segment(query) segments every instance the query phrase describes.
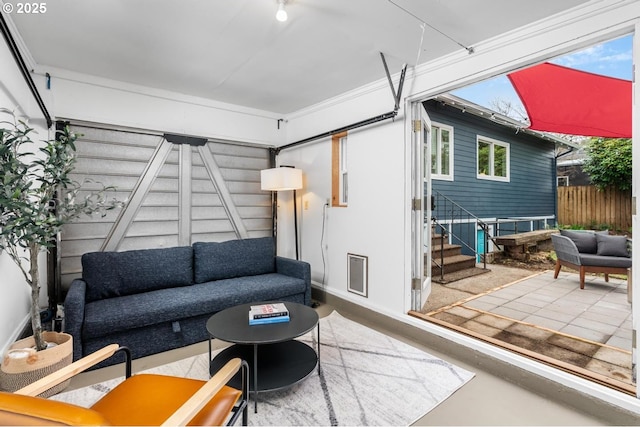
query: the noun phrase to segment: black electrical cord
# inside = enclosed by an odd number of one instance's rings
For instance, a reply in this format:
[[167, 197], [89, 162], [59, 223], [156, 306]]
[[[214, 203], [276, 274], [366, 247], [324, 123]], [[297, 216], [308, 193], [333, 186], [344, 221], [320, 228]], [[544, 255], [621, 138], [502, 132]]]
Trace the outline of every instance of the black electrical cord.
[[325, 229], [326, 215], [326, 211], [329, 205], [328, 203], [325, 203], [323, 207], [323, 218], [322, 222], [321, 241], [321, 253], [323, 265], [322, 285], [325, 285], [326, 265], [325, 261], [324, 244]]

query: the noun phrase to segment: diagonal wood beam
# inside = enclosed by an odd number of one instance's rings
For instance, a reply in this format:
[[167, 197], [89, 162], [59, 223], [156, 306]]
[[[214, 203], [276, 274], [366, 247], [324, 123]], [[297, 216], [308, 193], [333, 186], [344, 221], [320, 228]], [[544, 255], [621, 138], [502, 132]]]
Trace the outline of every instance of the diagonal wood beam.
[[241, 217], [237, 209], [226, 184], [219, 167], [210, 150], [205, 146], [198, 146], [197, 148], [202, 158], [205, 167], [219, 196], [231, 224], [238, 238], [245, 238], [249, 237]]
[[173, 144], [167, 141], [163, 138], [160, 142], [135, 186], [127, 203], [118, 216], [101, 247], [100, 251], [113, 251], [117, 250], [142, 203], [173, 147]]

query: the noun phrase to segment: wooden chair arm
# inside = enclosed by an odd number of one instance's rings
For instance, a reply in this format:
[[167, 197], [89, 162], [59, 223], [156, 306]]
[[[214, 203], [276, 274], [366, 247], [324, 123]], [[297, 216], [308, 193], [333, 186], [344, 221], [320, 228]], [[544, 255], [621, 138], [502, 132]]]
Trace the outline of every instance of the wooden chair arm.
[[240, 369], [242, 364], [242, 360], [238, 358], [234, 358], [228, 362], [213, 376], [188, 400], [161, 425], [166, 426], [187, 425], [190, 420], [197, 415], [200, 411], [226, 384]]
[[29, 385], [14, 392], [16, 394], [31, 396], [36, 396], [53, 387], [67, 380], [91, 367], [96, 364], [110, 357], [120, 348], [118, 344], [111, 344], [74, 362], [69, 365], [34, 382]]

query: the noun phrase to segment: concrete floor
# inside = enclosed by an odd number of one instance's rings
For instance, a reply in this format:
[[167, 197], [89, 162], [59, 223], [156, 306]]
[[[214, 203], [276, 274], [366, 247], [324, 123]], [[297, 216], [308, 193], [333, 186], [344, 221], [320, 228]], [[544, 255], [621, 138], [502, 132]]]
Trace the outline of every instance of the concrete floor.
[[369, 311], [336, 301], [332, 301], [339, 312], [347, 317], [378, 330], [477, 374], [472, 380], [433, 410], [416, 421], [413, 425], [596, 425], [640, 425], [640, 416], [604, 403], [599, 403], [579, 393], [565, 389], [552, 382], [464, 348], [460, 348], [447, 341], [392, 320], [374, 315]]
[[[323, 302], [317, 309], [321, 317], [336, 309], [344, 316], [380, 331], [475, 373], [473, 379], [432, 411], [417, 420], [413, 425], [640, 425], [640, 416], [602, 402], [596, 402], [580, 393], [565, 389], [549, 381], [490, 358], [453, 344], [438, 337], [331, 296], [325, 295], [320, 298]], [[208, 351], [207, 342], [194, 345], [133, 361], [135, 372]], [[71, 389], [81, 387], [120, 376], [123, 372], [123, 366], [113, 366], [81, 374], [72, 379]]]

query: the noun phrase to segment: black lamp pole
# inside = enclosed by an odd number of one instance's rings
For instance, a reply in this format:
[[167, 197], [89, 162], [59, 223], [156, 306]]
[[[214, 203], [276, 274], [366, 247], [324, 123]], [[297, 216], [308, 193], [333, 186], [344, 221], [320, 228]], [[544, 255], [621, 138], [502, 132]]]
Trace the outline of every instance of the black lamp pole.
[[299, 260], [299, 252], [298, 233], [297, 212], [297, 196], [295, 188], [293, 191], [294, 205], [294, 226], [295, 240], [296, 256], [296, 260]]

